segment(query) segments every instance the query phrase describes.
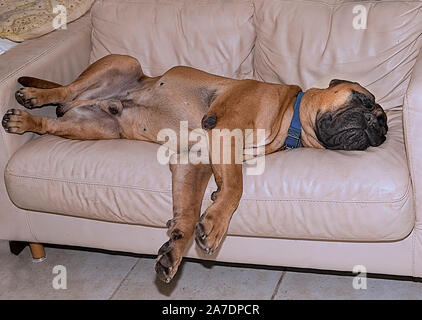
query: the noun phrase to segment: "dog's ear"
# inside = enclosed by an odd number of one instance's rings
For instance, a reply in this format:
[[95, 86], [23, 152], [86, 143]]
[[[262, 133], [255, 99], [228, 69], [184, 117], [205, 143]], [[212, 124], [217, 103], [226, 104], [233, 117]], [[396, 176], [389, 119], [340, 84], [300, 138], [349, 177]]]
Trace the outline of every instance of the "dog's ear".
[[338, 79], [332, 79], [329, 84], [329, 87], [335, 86], [341, 83], [348, 82], [350, 81]]

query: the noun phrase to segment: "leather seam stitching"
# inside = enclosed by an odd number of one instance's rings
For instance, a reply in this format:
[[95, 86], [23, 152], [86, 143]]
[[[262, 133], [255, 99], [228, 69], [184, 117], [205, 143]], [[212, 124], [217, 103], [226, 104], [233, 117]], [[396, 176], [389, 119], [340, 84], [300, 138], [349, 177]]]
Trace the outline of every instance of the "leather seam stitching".
[[59, 44], [65, 42], [65, 38], [60, 40], [56, 41], [53, 43], [48, 47], [43, 52], [36, 56], [32, 58], [28, 61], [7, 75], [1, 79], [0, 80], [0, 85], [22, 70], [27, 66], [34, 63], [47, 54], [53, 52], [55, 48], [57, 48]]
[[49, 178], [30, 176], [24, 175], [20, 175], [9, 172], [6, 173], [9, 175], [17, 178], [24, 179], [31, 179], [38, 180], [51, 181], [69, 184], [84, 185], [91, 186], [95, 186], [111, 188], [117, 188], [132, 189], [146, 191], [150, 192], [165, 193], [172, 193], [171, 189], [167, 190], [158, 190], [148, 189], [140, 187], [123, 185], [111, 185], [99, 183], [92, 182], [76, 181], [61, 179]]
[[[406, 191], [402, 197], [394, 200], [385, 201], [379, 200], [370, 201], [370, 200], [361, 201], [339, 200], [323, 200], [301, 199], [252, 199], [242, 198], [241, 201], [271, 202], [302, 202], [325, 203], [341, 203], [364, 204], [377, 204], [390, 203], [388, 204], [398, 203], [402, 202], [408, 198], [410, 187], [409, 183]], [[155, 190], [132, 186], [112, 185], [107, 185], [99, 183], [91, 183], [80, 181], [75, 181], [60, 179], [38, 177], [23, 175], [14, 174], [9, 171], [7, 174], [14, 177], [21, 179], [28, 179], [50, 181], [71, 184], [79, 185], [96, 186], [110, 188], [118, 188], [140, 190], [149, 192], [164, 193], [172, 193], [171, 189], [169, 190]]]

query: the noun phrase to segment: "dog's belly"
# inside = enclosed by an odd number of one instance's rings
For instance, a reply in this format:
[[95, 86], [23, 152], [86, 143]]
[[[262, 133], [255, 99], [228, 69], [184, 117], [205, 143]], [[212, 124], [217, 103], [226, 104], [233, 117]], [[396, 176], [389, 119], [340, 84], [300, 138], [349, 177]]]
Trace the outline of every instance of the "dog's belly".
[[161, 96], [157, 101], [145, 101], [151, 103], [147, 103], [140, 105], [133, 105], [130, 107], [124, 107], [120, 116], [116, 116], [120, 129], [121, 137], [126, 139], [151, 141], [161, 144], [166, 141], [159, 141], [158, 138], [160, 131], [166, 132], [173, 132], [179, 141], [180, 132], [187, 129], [189, 132], [195, 129], [201, 128], [201, 120], [205, 112], [202, 105], [193, 99], [174, 99], [165, 99]]
[[[150, 141], [160, 144], [167, 142], [157, 138], [161, 131], [166, 130], [177, 137], [178, 147], [180, 151], [180, 134], [189, 134], [193, 130], [202, 128], [202, 118], [212, 109], [218, 109], [217, 116], [217, 124], [222, 128], [247, 130], [253, 130], [255, 138], [252, 144], [252, 148], [268, 144], [265, 153], [279, 149], [279, 131], [285, 108], [280, 108], [279, 98], [280, 90], [289, 90], [273, 84], [262, 83], [252, 80], [235, 80], [217, 76], [187, 67], [175, 67], [159, 77], [146, 79], [139, 82], [139, 87], [127, 94], [122, 102], [123, 107], [122, 112], [115, 115], [119, 128], [121, 138], [136, 140]], [[257, 141], [256, 129], [265, 129], [265, 135]], [[188, 141], [189, 148], [197, 141]]]
[[157, 140], [157, 136], [160, 131], [166, 129], [172, 130], [179, 135], [181, 126], [185, 127], [187, 125], [189, 131], [196, 129], [201, 128], [201, 121], [212, 103], [218, 95], [219, 91], [223, 91], [229, 82], [233, 82], [234, 80], [216, 76], [194, 69], [186, 67], [175, 67], [167, 72], [162, 76], [150, 80], [146, 83], [140, 83], [139, 89], [131, 92], [123, 102], [123, 112], [117, 117], [123, 137], [129, 139], [146, 140], [163, 143]]

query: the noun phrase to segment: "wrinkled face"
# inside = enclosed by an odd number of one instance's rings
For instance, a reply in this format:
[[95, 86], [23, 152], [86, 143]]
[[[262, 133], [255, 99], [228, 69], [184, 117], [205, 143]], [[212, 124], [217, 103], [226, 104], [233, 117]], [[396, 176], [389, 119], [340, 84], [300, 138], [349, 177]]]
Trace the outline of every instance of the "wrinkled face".
[[328, 88], [321, 91], [325, 98], [320, 101], [326, 101], [327, 105], [319, 110], [316, 117], [315, 130], [316, 135], [321, 144], [326, 148], [336, 150], [364, 150], [370, 146], [379, 146], [386, 140], [385, 136], [388, 130], [386, 114], [379, 104], [375, 103], [375, 97], [368, 91], [359, 85], [358, 83], [335, 79], [331, 81]]

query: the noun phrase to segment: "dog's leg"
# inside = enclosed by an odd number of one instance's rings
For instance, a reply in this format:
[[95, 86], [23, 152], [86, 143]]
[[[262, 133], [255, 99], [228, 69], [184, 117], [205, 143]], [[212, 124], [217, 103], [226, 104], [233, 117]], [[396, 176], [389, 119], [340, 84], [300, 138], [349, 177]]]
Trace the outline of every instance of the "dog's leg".
[[182, 259], [186, 247], [194, 232], [195, 224], [199, 218], [202, 201], [204, 193], [212, 172], [209, 164], [171, 164], [170, 168], [172, 175], [173, 218], [167, 224], [169, 229], [170, 239], [159, 249], [158, 256], [155, 266], [155, 269], [160, 279], [166, 282], [170, 281], [176, 273]]
[[9, 109], [3, 117], [2, 124], [5, 130], [10, 133], [21, 134], [25, 132], [32, 132], [40, 134], [50, 134], [60, 136], [65, 138], [83, 140], [112, 139], [116, 139], [120, 138], [119, 124], [115, 118], [105, 112], [99, 107], [86, 106], [72, 109], [61, 118], [55, 119], [51, 118], [34, 116], [23, 110], [17, 109]]
[[[240, 145], [231, 139], [224, 139], [224, 133], [222, 136], [216, 135], [210, 131], [209, 134], [209, 146], [212, 171], [218, 188], [213, 194], [212, 198], [213, 202], [202, 215], [195, 228], [196, 235], [195, 238], [197, 245], [208, 254], [213, 254], [220, 244], [220, 243], [227, 231], [232, 215], [237, 208], [243, 192], [242, 159], [237, 153], [241, 151], [243, 155], [243, 145]], [[243, 135], [238, 137], [243, 140]], [[227, 152], [230, 152], [230, 156], [228, 156]], [[216, 140], [220, 140], [218, 144]]]
[[33, 87], [23, 88], [17, 91], [15, 95], [18, 102], [25, 107], [30, 109], [50, 104], [60, 104], [69, 102], [75, 99], [81, 100], [85, 100], [97, 98], [107, 99], [115, 96], [124, 95], [127, 90], [134, 86], [143, 75], [142, 69], [138, 61], [134, 57], [119, 55], [108, 55], [89, 66], [75, 81], [68, 85], [55, 87], [57, 84], [33, 78], [19, 78], [20, 83], [39, 86]]
[[212, 164], [212, 169], [218, 189], [218, 193], [212, 205], [210, 205], [202, 215], [195, 227], [195, 239], [198, 246], [208, 254], [213, 254], [220, 244], [228, 229], [231, 218], [234, 212], [237, 208], [243, 192], [242, 164]]

